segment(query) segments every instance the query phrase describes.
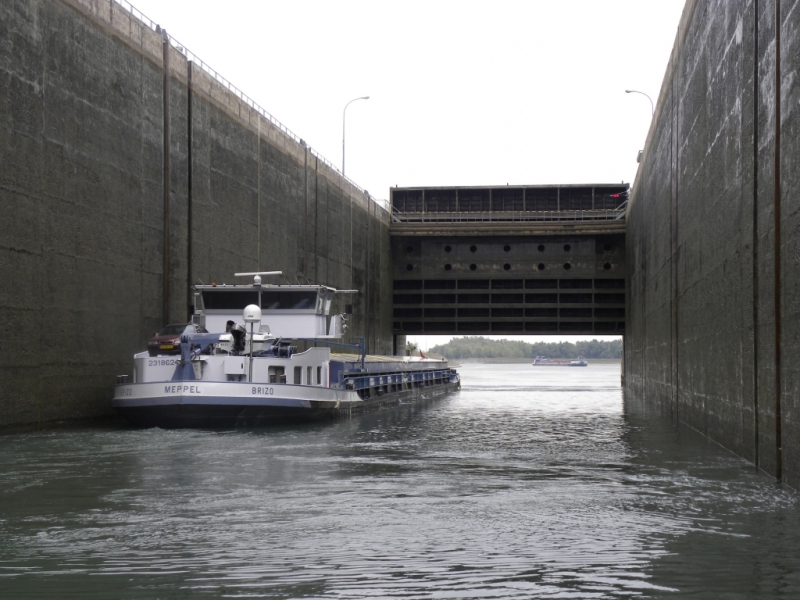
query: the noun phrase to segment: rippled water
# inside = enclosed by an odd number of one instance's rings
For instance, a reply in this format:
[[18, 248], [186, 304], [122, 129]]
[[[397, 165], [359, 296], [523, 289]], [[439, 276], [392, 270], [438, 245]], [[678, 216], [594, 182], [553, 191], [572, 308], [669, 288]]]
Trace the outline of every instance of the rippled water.
[[198, 597], [332, 598], [609, 598], [613, 597], [800, 598], [800, 522], [798, 496], [690, 430], [650, 415], [632, 402], [624, 408], [617, 365], [593, 365], [585, 369], [471, 364], [462, 366], [463, 391], [423, 406], [408, 406], [338, 422], [274, 429], [220, 432], [115, 429], [0, 436], [0, 598], [175, 598]]

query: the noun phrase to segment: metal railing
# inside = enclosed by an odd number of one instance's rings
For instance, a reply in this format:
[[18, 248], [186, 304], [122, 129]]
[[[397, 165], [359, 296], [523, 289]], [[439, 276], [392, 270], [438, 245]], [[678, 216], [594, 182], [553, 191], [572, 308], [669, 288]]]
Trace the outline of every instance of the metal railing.
[[622, 204], [613, 209], [568, 210], [552, 211], [463, 211], [441, 212], [402, 212], [393, 207], [391, 213], [391, 223], [420, 223], [449, 222], [453, 223], [460, 222], [470, 223], [479, 222], [524, 222], [547, 221], [597, 221], [624, 220], [627, 206], [627, 199]]
[[[195, 65], [200, 68], [222, 86], [251, 108], [257, 112], [288, 137], [297, 143], [307, 148], [309, 152], [321, 162], [337, 173], [339, 176], [388, 212], [389, 201], [376, 198], [344, 174], [334, 165], [310, 146], [301, 138], [289, 129], [270, 113], [191, 51], [172, 36], [167, 33], [167, 38], [173, 47]], [[156, 33], [162, 34], [162, 28], [126, 0], [108, 0], [112, 10], [115, 4], [128, 12], [132, 16], [145, 24]]]

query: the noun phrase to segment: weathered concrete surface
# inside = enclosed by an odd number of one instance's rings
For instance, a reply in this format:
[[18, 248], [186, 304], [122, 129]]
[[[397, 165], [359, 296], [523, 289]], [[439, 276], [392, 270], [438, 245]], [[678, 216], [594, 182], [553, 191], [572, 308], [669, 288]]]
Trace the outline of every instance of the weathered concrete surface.
[[800, 281], [800, 165], [798, 159], [800, 120], [797, 72], [800, 61], [800, 8], [798, 0], [753, 0], [736, 2], [691, 0], [686, 5], [633, 191], [627, 220], [628, 307], [625, 346], [626, 399], [652, 404], [795, 487], [800, 485]]
[[[6, 0], [0, 4], [0, 279], [0, 342], [6, 358], [0, 363], [0, 427], [95, 417], [108, 414], [115, 374], [129, 372], [131, 357], [162, 324], [164, 229], [163, 186], [163, 49], [161, 36], [108, 0]], [[355, 304], [350, 335], [367, 335], [371, 352], [391, 352], [391, 305], [378, 299], [391, 297], [387, 213], [297, 141], [196, 67], [192, 68], [191, 222], [189, 226], [189, 62], [172, 48], [170, 58], [171, 193], [169, 278], [171, 294], [169, 321], [178, 322], [187, 318], [188, 281], [234, 283], [234, 271], [284, 270], [280, 283], [314, 282], [362, 291], [346, 301]]]

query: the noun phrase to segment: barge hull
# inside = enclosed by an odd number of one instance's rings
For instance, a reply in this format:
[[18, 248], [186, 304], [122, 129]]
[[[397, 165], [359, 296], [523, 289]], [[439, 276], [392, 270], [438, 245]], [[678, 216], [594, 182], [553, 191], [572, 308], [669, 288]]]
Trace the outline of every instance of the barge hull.
[[199, 399], [193, 396], [173, 396], [166, 398], [117, 399], [114, 403], [115, 409], [130, 422], [137, 426], [148, 427], [158, 426], [166, 429], [193, 428], [223, 429], [293, 424], [336, 419], [406, 403], [416, 403], [441, 397], [460, 388], [458, 381], [393, 392], [356, 401], [313, 400], [307, 401], [268, 399], [261, 402], [248, 398], [246, 403], [230, 397], [208, 398]]

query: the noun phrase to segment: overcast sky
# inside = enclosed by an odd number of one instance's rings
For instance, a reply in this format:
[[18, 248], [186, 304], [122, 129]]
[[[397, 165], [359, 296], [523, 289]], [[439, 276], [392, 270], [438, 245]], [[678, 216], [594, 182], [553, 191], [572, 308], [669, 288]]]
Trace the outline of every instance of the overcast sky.
[[336, 166], [342, 162], [342, 109], [351, 98], [371, 96], [347, 108], [346, 174], [378, 199], [388, 199], [391, 186], [613, 183], [634, 182], [637, 153], [643, 146], [652, 117], [648, 98], [624, 89], [645, 91], [656, 103], [683, 7], [684, 0], [492, 1], [225, 0], [134, 0], [133, 5], [229, 80]]

